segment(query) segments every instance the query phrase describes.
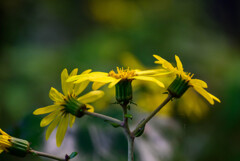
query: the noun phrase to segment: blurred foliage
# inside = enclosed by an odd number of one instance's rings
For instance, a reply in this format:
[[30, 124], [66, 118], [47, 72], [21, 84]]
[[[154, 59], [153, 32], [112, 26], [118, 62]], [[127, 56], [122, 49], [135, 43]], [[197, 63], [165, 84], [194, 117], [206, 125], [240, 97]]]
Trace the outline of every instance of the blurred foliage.
[[[123, 64], [121, 60], [124, 53], [129, 52], [135, 54], [136, 59], [144, 66], [154, 68], [152, 55], [157, 54], [173, 62], [174, 54], [179, 55], [184, 64], [185, 70], [194, 73], [196, 77], [207, 82], [209, 86], [209, 91], [221, 99], [222, 103], [208, 108], [204, 101], [196, 108], [195, 100], [192, 107], [206, 112], [202, 113], [200, 119], [193, 119], [199, 115], [192, 115], [192, 109], [180, 108], [190, 102], [188, 96], [176, 101], [171, 109], [172, 117], [168, 118], [158, 117], [151, 121], [146, 128], [144, 135], [136, 140], [136, 159], [142, 161], [156, 161], [160, 160], [173, 161], [202, 160], [206, 161], [219, 160], [238, 161], [240, 157], [239, 153], [240, 119], [239, 115], [240, 111], [239, 105], [240, 77], [239, 73], [240, 65], [240, 51], [239, 47], [240, 37], [239, 30], [240, 26], [239, 1], [209, 0], [211, 1], [191, 0], [178, 1], [174, 0], [142, 0], [136, 1], [132, 0], [76, 1], [63, 0], [57, 1], [37, 0], [33, 1], [27, 0], [1, 0], [0, 5], [1, 36], [0, 41], [0, 107], [0, 127], [13, 136], [22, 138], [31, 141], [33, 149], [46, 150], [46, 146], [51, 147], [51, 152], [63, 157], [71, 149], [63, 146], [67, 144], [67, 138], [61, 148], [57, 149], [51, 141], [44, 142], [44, 129], [39, 127], [41, 118], [32, 115], [33, 110], [51, 103], [48, 94], [51, 85], [60, 90], [60, 73], [65, 67], [71, 70], [76, 67], [83, 71], [90, 68], [96, 71], [109, 71]], [[120, 129], [114, 129], [109, 125], [97, 119], [85, 117], [77, 121], [77, 125], [68, 131], [69, 139], [77, 140], [73, 149], [79, 153], [75, 160], [97, 161], [104, 160], [126, 160], [126, 141]], [[99, 108], [95, 105], [96, 111], [121, 118], [121, 111], [117, 105], [109, 104], [108, 108], [104, 108], [108, 103], [99, 102]], [[145, 104], [139, 107], [132, 105], [131, 112], [134, 118], [131, 123], [135, 124], [148, 114], [144, 108]], [[140, 99], [145, 103], [145, 92], [143, 88], [135, 89], [134, 101]], [[16, 160], [16, 158], [2, 153], [0, 160], [7, 161]], [[17, 160], [42, 160], [31, 155], [26, 158]], [[109, 103], [114, 103], [110, 93], [107, 99]], [[50, 139], [54, 141], [55, 137], [53, 134]], [[127, 63], [131, 67], [131, 61]]]

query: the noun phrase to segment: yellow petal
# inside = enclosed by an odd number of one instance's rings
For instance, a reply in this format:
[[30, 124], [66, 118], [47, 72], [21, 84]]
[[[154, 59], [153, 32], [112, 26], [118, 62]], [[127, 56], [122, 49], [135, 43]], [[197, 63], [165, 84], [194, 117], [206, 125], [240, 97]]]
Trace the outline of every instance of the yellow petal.
[[35, 115], [37, 115], [49, 113], [59, 109], [63, 107], [62, 106], [56, 105], [51, 105], [49, 106], [48, 106], [36, 109], [33, 113]]
[[10, 136], [6, 133], [5, 133], [0, 127], [0, 133], [3, 135]]
[[156, 79], [152, 77], [142, 76], [137, 76], [133, 77], [134, 79], [139, 80], [150, 81], [155, 83], [161, 87], [165, 88], [163, 87], [165, 87], [163, 83]]
[[109, 88], [111, 88], [117, 84], [121, 79], [120, 77], [120, 79], [116, 79], [109, 84], [108, 87]]
[[50, 99], [54, 101], [55, 102], [62, 102], [63, 100], [63, 96], [64, 98], [63, 94], [62, 94], [55, 89], [56, 88], [51, 87], [49, 94]]
[[92, 91], [78, 98], [77, 100], [85, 104], [86, 103], [90, 103], [95, 101], [100, 98], [104, 95], [104, 92], [99, 90], [95, 90], [97, 91]]
[[[0, 155], [4, 151], [2, 149], [0, 149]], [[1, 148], [1, 147], [0, 147]]]
[[65, 135], [68, 127], [68, 123], [69, 119], [68, 115], [63, 115], [61, 119], [57, 130], [56, 137], [57, 146], [60, 147], [64, 138]]
[[56, 118], [60, 111], [61, 110], [59, 110], [52, 112], [52, 113], [45, 117], [41, 120], [40, 125], [42, 127], [44, 127], [48, 125]]
[[75, 84], [74, 88], [74, 92], [76, 96], [80, 94], [83, 90], [85, 90], [89, 83], [89, 81], [84, 81], [84, 82], [77, 84]]
[[89, 77], [80, 77], [73, 83], [79, 83], [89, 80]]
[[136, 70], [136, 74], [141, 76], [144, 75], [149, 75], [158, 74], [156, 73], [167, 71], [164, 69], [156, 69], [152, 70], [143, 70], [145, 71]]
[[69, 76], [73, 76], [77, 75], [78, 69], [79, 68], [75, 68], [74, 71], [73, 69]]
[[215, 96], [209, 93], [208, 93], [213, 99], [220, 103], [221, 103], [220, 99], [219, 99]]
[[91, 72], [93, 70], [89, 69], [84, 71], [80, 74], [87, 74]]
[[171, 71], [175, 69], [174, 68], [171, 63], [170, 63], [164, 59], [157, 55], [152, 55], [159, 61], [155, 61], [155, 63], [163, 65], [162, 66], [162, 67]]
[[90, 77], [89, 80], [95, 82], [107, 83], [115, 81], [116, 79], [112, 77], [107, 76], [103, 76], [99, 77], [95, 76], [94, 77]]
[[177, 65], [177, 67], [179, 71], [183, 71], [183, 66], [181, 62], [179, 57], [176, 55], [175, 54], [175, 58]]
[[70, 114], [69, 115], [69, 125], [72, 129], [72, 127], [75, 121], [76, 117], [74, 115]]
[[93, 81], [92, 89], [95, 90], [96, 90], [100, 88], [106, 84], [107, 83], [94, 82]]
[[62, 90], [65, 96], [67, 96], [68, 92], [67, 91], [67, 84], [66, 80], [68, 79], [68, 72], [66, 68], [62, 71], [61, 76], [61, 78]]
[[88, 104], [86, 104], [87, 109], [88, 107], [88, 112], [94, 112], [94, 107]]
[[214, 104], [213, 98], [212, 98], [206, 90], [202, 88], [197, 86], [193, 86], [194, 89], [201, 95], [212, 105]]
[[198, 79], [191, 79], [189, 83], [191, 84], [189, 85], [196, 86], [194, 85], [202, 87], [203, 88], [207, 88], [208, 87], [206, 82], [203, 81]]
[[59, 122], [61, 118], [61, 114], [57, 116], [55, 120], [51, 123], [47, 129], [46, 134], [46, 140], [48, 140], [53, 130], [55, 129]]

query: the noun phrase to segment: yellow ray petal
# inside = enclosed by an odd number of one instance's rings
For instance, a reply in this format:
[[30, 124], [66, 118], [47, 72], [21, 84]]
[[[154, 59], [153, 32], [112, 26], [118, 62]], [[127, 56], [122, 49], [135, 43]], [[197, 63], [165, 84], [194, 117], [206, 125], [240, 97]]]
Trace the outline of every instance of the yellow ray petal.
[[197, 86], [193, 86], [194, 89], [201, 95], [212, 105], [214, 104], [213, 98], [212, 98], [206, 90], [202, 88]]
[[75, 121], [76, 117], [74, 115], [70, 114], [69, 115], [69, 125], [72, 129], [72, 127]]
[[152, 55], [159, 61], [155, 61], [155, 63], [163, 65], [162, 66], [162, 67], [171, 71], [175, 69], [174, 68], [171, 63], [170, 63], [164, 59], [157, 55]]
[[86, 104], [87, 109], [88, 107], [88, 112], [94, 112], [94, 107], [88, 104]]
[[183, 70], [183, 66], [180, 60], [180, 58], [176, 55], [175, 54], [175, 58], [177, 65], [178, 70], [182, 72]]
[[6, 133], [5, 133], [0, 127], [0, 133], [3, 135], [10, 136]]
[[84, 71], [80, 74], [87, 74], [91, 72], [93, 70], [90, 69], [88, 69]]
[[208, 87], [206, 82], [203, 81], [198, 79], [191, 79], [189, 83], [190, 85], [194, 86], [196, 86], [194, 85], [199, 86], [203, 88], [207, 88]]
[[73, 76], [77, 75], [78, 71], [78, 68], [74, 68], [76, 69], [73, 69], [69, 76]]
[[89, 81], [83, 81], [82, 83], [76, 84], [75, 84], [74, 88], [74, 92], [76, 96], [80, 94], [81, 92], [85, 90], [89, 83]]
[[68, 72], [66, 68], [62, 71], [61, 76], [61, 78], [62, 90], [65, 96], [68, 94], [67, 89], [67, 84], [66, 80], [68, 79]]
[[58, 111], [55, 111], [51, 113], [47, 116], [42, 119], [40, 123], [40, 126], [43, 127], [47, 126], [48, 125], [56, 118], [60, 111], [61, 110], [56, 110]]
[[159, 72], [165, 72], [163, 71], [167, 72], [166, 71], [165, 69], [155, 69], [151, 70], [147, 70], [139, 71], [141, 70], [136, 70], [136, 74], [141, 76], [144, 75], [150, 75], [157, 74]]
[[0, 155], [3, 151], [0, 146]]
[[69, 117], [67, 115], [63, 115], [61, 119], [57, 130], [56, 137], [57, 146], [60, 147], [61, 145], [67, 130], [68, 126]]
[[36, 109], [33, 113], [35, 115], [45, 114], [48, 113], [52, 112], [61, 108], [64, 108], [62, 106], [56, 105], [50, 105], [48, 106]]
[[152, 77], [142, 76], [136, 76], [132, 78], [135, 78], [133, 79], [139, 80], [150, 81], [155, 83], [161, 87], [164, 88], [165, 87], [163, 83], [156, 79]]
[[120, 79], [116, 79], [109, 84], [108, 87], [109, 88], [111, 88], [117, 84], [121, 79], [120, 77]]
[[94, 82], [93, 81], [92, 89], [95, 90], [96, 90], [100, 88], [106, 84], [107, 83]]
[[99, 77], [95, 76], [94, 77], [90, 77], [89, 80], [95, 82], [107, 83], [115, 81], [116, 79], [112, 77], [107, 76], [103, 76]]
[[215, 96], [209, 93], [208, 93], [213, 99], [220, 103], [221, 103], [220, 99], [219, 99]]
[[104, 92], [99, 90], [95, 90], [97, 91], [92, 91], [78, 98], [77, 100], [85, 104], [86, 103], [90, 103], [95, 101], [102, 97], [104, 94]]
[[53, 130], [55, 129], [59, 122], [61, 118], [61, 113], [60, 116], [59, 114], [53, 122], [52, 120], [52, 122], [47, 129], [46, 134], [46, 140], [48, 140]]
[[55, 89], [56, 88], [51, 87], [49, 94], [50, 99], [54, 101], [55, 102], [62, 102], [63, 100], [63, 96], [64, 98], [63, 94], [62, 94]]

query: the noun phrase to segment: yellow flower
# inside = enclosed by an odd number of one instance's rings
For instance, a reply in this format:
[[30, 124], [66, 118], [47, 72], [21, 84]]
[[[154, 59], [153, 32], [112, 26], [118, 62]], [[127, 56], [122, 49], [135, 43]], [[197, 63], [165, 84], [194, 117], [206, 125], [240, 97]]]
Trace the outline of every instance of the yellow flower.
[[12, 137], [0, 129], [0, 154], [4, 151], [16, 156], [20, 157], [24, 157], [29, 153], [30, 147], [30, 143], [26, 140], [21, 139], [13, 137]]
[[[88, 104], [95, 101], [103, 96], [103, 91], [92, 91], [82, 96], [78, 97], [79, 94], [86, 88], [90, 81], [84, 81], [79, 84], [75, 84], [72, 82], [68, 82], [66, 81], [69, 77], [77, 75], [78, 70], [77, 68], [72, 71], [69, 76], [67, 69], [63, 69], [61, 76], [62, 88], [63, 94], [59, 92], [53, 87], [50, 89], [49, 96], [55, 103], [52, 105], [37, 109], [32, 113], [35, 115], [45, 114], [50, 113], [50, 114], [42, 119], [40, 125], [42, 127], [49, 126], [46, 132], [46, 141], [50, 136], [50, 135], [57, 125], [58, 125], [56, 136], [56, 142], [58, 147], [60, 146], [64, 138], [68, 125], [72, 127], [75, 121], [76, 116], [79, 117], [83, 116], [83, 110], [87, 110], [90, 112], [94, 112], [94, 107]], [[81, 74], [86, 74], [92, 71], [90, 70], [86, 70]]]
[[183, 66], [178, 56], [176, 55], [175, 54], [175, 58], [177, 65], [177, 67], [173, 67], [171, 63], [170, 63], [164, 59], [157, 55], [152, 55], [158, 60], [154, 62], [157, 64], [161, 64], [163, 68], [169, 71], [174, 73], [177, 77], [178, 79], [178, 77], [186, 82], [188, 86], [189, 86], [193, 87], [195, 91], [196, 91], [206, 99], [209, 103], [213, 105], [214, 104], [214, 100], [220, 103], [220, 100], [216, 97], [206, 91], [204, 88], [207, 88], [207, 83], [201, 80], [197, 79], [192, 79], [192, 78], [194, 74], [188, 73], [183, 71]]
[[8, 153], [8, 147], [9, 149], [12, 145], [11, 141], [10, 143], [11, 136], [10, 136], [6, 133], [0, 129], [0, 153], [4, 152], [2, 151], [7, 151]]
[[166, 75], [170, 73], [168, 72], [166, 72], [158, 73], [164, 70], [159, 69], [153, 70], [147, 70], [143, 71], [137, 70], [133, 70], [129, 68], [125, 69], [117, 67], [117, 72], [116, 72], [112, 70], [108, 73], [102, 72], [94, 72], [84, 75], [82, 75], [74, 76], [68, 79], [68, 81], [75, 81], [75, 83], [79, 83], [83, 81], [89, 80], [93, 82], [94, 82], [92, 87], [94, 91], [95, 90], [98, 89], [104, 85], [109, 83], [108, 87], [111, 88], [121, 81], [124, 81], [129, 80], [127, 81], [137, 80], [150, 81], [155, 83], [161, 87], [164, 87], [164, 84], [160, 81], [153, 77], [153, 76], [160, 75]]

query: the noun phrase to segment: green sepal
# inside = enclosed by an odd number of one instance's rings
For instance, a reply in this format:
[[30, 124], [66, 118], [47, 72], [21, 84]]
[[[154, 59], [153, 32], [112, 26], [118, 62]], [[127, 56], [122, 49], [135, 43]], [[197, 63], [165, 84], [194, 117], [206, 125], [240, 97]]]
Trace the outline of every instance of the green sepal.
[[189, 83], [189, 81], [181, 78], [181, 76], [177, 76], [173, 82], [172, 82], [168, 88], [169, 93], [174, 97], [176, 98], [180, 98], [186, 91], [190, 86]]
[[79, 102], [79, 101], [72, 97], [69, 97], [67, 101], [66, 101], [67, 103], [65, 105], [65, 109], [67, 112], [73, 114], [71, 115], [75, 115], [75, 116], [80, 118], [80, 117], [84, 116], [84, 111], [87, 110], [86, 105]]
[[123, 116], [132, 120], [133, 116], [130, 114], [126, 114]]
[[115, 89], [116, 97], [117, 102], [121, 104], [128, 104], [132, 99], [132, 86], [131, 84], [132, 80], [125, 79], [127, 80], [122, 80], [115, 85]]
[[28, 152], [29, 154], [30, 145], [28, 141], [26, 140], [21, 139], [13, 137], [11, 137], [10, 141], [12, 145], [12, 146], [8, 148], [9, 153], [13, 155], [21, 157], [25, 157], [27, 154]]
[[110, 121], [108, 120], [104, 120], [104, 122], [106, 122], [113, 126], [115, 128], [117, 128], [121, 126], [121, 125], [118, 124]]
[[78, 153], [77, 152], [73, 152], [69, 155], [69, 159], [71, 159], [78, 155]]

